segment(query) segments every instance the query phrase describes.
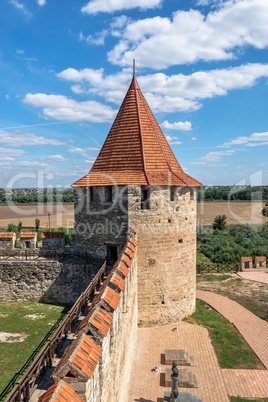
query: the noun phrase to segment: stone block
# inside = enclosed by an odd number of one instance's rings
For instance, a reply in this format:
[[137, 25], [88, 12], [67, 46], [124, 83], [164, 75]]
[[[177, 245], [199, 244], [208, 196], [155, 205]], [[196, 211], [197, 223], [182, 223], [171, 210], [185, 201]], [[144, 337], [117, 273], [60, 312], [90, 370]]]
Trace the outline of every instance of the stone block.
[[173, 365], [171, 364], [175, 361], [178, 365], [183, 366], [194, 366], [194, 364], [193, 357], [189, 355], [190, 354], [186, 351], [181, 349], [167, 349], [169, 350], [165, 350], [165, 364], [168, 365]]
[[[179, 384], [179, 388], [196, 388], [198, 387], [197, 376], [195, 373], [191, 372], [187, 369], [179, 369], [179, 379], [180, 377]], [[168, 367], [165, 371], [165, 387], [171, 387], [171, 376], [172, 370]]]
[[[202, 400], [196, 396], [191, 393], [185, 392], [180, 392], [179, 395], [179, 402], [202, 402]], [[164, 391], [164, 402], [170, 402], [172, 401], [170, 396], [170, 392], [166, 391], [165, 393]]]

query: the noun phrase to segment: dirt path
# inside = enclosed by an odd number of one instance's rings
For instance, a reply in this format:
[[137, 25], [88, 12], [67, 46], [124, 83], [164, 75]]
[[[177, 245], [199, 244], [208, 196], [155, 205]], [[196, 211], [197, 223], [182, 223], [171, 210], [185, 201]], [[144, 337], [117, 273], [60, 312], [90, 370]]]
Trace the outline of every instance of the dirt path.
[[[225, 280], [217, 281], [205, 280], [210, 278], [214, 275], [216, 277], [221, 274], [200, 275], [197, 276], [197, 289], [210, 291], [222, 295], [226, 296], [240, 304], [258, 316], [268, 321], [268, 284], [240, 278], [237, 274], [227, 274], [229, 277]], [[268, 278], [268, 273], [264, 273]]]

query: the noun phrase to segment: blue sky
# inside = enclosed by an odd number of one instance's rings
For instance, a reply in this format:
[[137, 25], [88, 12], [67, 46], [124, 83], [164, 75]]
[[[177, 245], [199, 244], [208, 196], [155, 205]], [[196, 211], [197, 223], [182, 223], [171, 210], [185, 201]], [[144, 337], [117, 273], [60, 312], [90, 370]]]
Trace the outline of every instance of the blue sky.
[[136, 74], [140, 87], [164, 132], [178, 160], [185, 171], [206, 185], [230, 185], [239, 184], [268, 185], [268, 0], [93, 0], [89, 1], [69, 0], [1, 0], [0, 17], [0, 165], [1, 172], [0, 187], [67, 187], [89, 171], [106, 137], [131, 81], [133, 70], [133, 59], [136, 59]]

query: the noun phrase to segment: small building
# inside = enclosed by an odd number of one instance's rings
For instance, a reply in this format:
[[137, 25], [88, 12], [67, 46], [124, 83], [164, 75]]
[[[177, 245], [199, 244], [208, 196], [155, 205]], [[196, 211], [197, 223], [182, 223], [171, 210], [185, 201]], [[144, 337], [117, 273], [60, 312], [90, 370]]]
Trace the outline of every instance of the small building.
[[37, 232], [21, 232], [20, 235], [21, 248], [24, 249], [34, 249], [36, 248], [37, 238]]
[[14, 232], [0, 232], [0, 250], [13, 250], [15, 246], [16, 237], [16, 233]]
[[42, 237], [42, 249], [48, 250], [52, 250], [63, 251], [65, 247], [65, 234], [62, 232], [43, 232]]
[[252, 259], [252, 257], [241, 257], [241, 264], [240, 268], [242, 272], [245, 269], [249, 269], [253, 268]]
[[266, 257], [264, 256], [256, 256], [255, 259], [255, 268], [266, 268]]

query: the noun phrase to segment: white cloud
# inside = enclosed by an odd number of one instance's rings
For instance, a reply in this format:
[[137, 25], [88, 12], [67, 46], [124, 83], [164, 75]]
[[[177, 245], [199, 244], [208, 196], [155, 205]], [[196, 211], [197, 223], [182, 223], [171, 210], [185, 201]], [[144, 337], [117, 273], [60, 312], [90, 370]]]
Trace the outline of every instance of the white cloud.
[[123, 66], [131, 65], [133, 58], [139, 67], [143, 66], [158, 69], [163, 69], [173, 65], [189, 63], [194, 63], [201, 60], [206, 61], [232, 59], [248, 45], [260, 49], [268, 47], [268, 2], [264, 0], [232, 0], [220, 3], [219, 8], [206, 15], [197, 10], [182, 11], [180, 10], [174, 13], [171, 18], [159, 16], [131, 22], [121, 33], [121, 38], [117, 45], [109, 52], [108, 58], [111, 63]]
[[95, 35], [90, 35], [86, 36], [81, 32], [80, 31], [79, 37], [79, 41], [84, 41], [88, 44], [91, 45], [89, 44], [100, 46], [105, 44], [105, 40], [108, 35], [108, 31], [106, 29], [99, 32], [93, 34]]
[[115, 116], [115, 111], [110, 107], [95, 101], [78, 102], [61, 95], [55, 95], [51, 94], [49, 95], [42, 93], [33, 94], [29, 93], [24, 98], [23, 102], [32, 106], [42, 108], [44, 117], [58, 120], [69, 121], [80, 121], [103, 122], [111, 122]]
[[48, 155], [43, 157], [42, 157], [39, 159], [44, 160], [56, 162], [65, 162], [69, 160], [61, 155]]
[[9, 148], [0, 148], [1, 161], [4, 157], [10, 157], [15, 158], [24, 154], [25, 152], [22, 150], [15, 149]]
[[93, 152], [91, 151], [95, 152], [99, 151], [99, 148], [95, 147], [87, 147], [85, 148], [72, 148], [68, 150], [68, 153], [75, 153], [79, 154], [80, 153], [82, 154], [88, 152]]
[[46, 0], [37, 0], [37, 4], [40, 6], [44, 6], [46, 4]]
[[[222, 69], [216, 69], [208, 71], [199, 71], [189, 75], [178, 74], [169, 76], [163, 73], [149, 74], [145, 76], [139, 76], [138, 80], [141, 88], [151, 108], [156, 112], [165, 112], [194, 111], [200, 109], [202, 106], [198, 99], [211, 98], [217, 96], [222, 96], [226, 95], [232, 90], [248, 88], [256, 84], [259, 79], [268, 77], [268, 64], [253, 63], [232, 68]], [[132, 74], [131, 69], [125, 70], [118, 74], [105, 76], [103, 69], [96, 70], [90, 69], [77, 70], [73, 68], [69, 68], [57, 74], [58, 78], [77, 83], [71, 87], [75, 94], [79, 94], [83, 93], [96, 94], [102, 97], [107, 101], [120, 104], [123, 98]], [[154, 93], [151, 92], [153, 87]]]
[[165, 136], [167, 140], [170, 144], [175, 144], [179, 145], [177, 144], [182, 144], [182, 142], [178, 140], [178, 138], [174, 136], [166, 135]]
[[59, 145], [63, 145], [64, 143], [57, 140], [56, 139], [52, 139], [46, 138], [42, 136], [36, 136], [35, 134], [19, 132], [10, 132], [6, 130], [0, 130], [0, 144], [4, 144], [8, 146], [19, 147], [24, 146], [47, 145], [51, 145], [55, 146]]
[[15, 7], [17, 9], [23, 13], [27, 18], [31, 18], [32, 16], [32, 15], [27, 9], [23, 3], [21, 3], [17, 0], [9, 0], [9, 3]]
[[110, 1], [104, 0], [91, 0], [82, 8], [82, 12], [87, 14], [108, 13], [112, 13], [116, 11], [127, 10], [137, 8], [144, 9], [142, 10], [158, 7], [162, 4], [163, 0], [108, 0]]
[[160, 125], [165, 129], [171, 130], [186, 131], [190, 131], [192, 130], [192, 126], [191, 122], [187, 121], [182, 122], [178, 121], [179, 122], [170, 123], [166, 120]]
[[268, 145], [268, 132], [263, 132], [261, 133], [254, 133], [249, 136], [240, 136], [229, 142], [226, 142], [222, 145], [217, 147], [220, 148], [228, 148], [234, 146], [246, 146], [250, 147], [264, 145]]
[[191, 163], [197, 165], [202, 165], [214, 163], [221, 161], [223, 157], [230, 156], [236, 152], [233, 150], [228, 150], [224, 151], [212, 151], [210, 152], [206, 155], [198, 159], [200, 160], [199, 161]]
[[34, 161], [20, 161], [22, 162], [18, 162], [18, 166], [28, 167], [32, 168], [30, 167], [33, 167], [37, 168], [35, 167], [43, 168], [48, 166], [49, 165], [42, 162]]

